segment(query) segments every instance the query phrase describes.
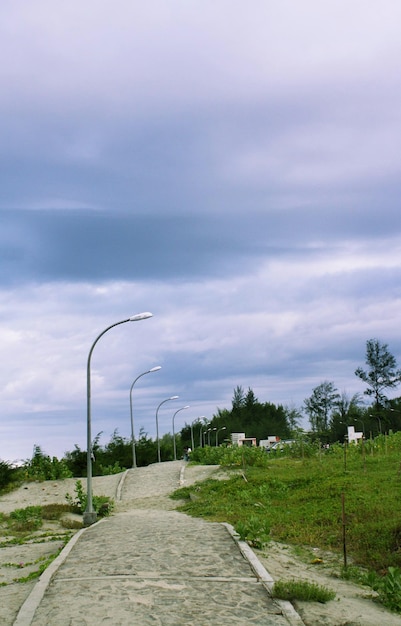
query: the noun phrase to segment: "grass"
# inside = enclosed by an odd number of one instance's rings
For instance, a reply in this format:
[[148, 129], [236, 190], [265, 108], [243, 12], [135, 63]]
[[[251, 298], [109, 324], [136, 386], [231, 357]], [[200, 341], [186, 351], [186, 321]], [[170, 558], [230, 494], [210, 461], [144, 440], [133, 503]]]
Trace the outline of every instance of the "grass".
[[272, 593], [273, 597], [283, 600], [294, 601], [294, 600], [303, 601], [311, 601], [325, 603], [335, 598], [335, 592], [326, 587], [305, 581], [299, 581], [294, 580], [290, 581], [278, 581], [274, 584]]
[[261, 455], [260, 451], [221, 450], [219, 459], [218, 450], [206, 451], [212, 460], [234, 470], [232, 476], [226, 481], [212, 480], [190, 487], [184, 487], [173, 494], [174, 498], [186, 500], [179, 509], [192, 515], [215, 521], [225, 521], [232, 524], [241, 537], [256, 547], [260, 547], [270, 539], [297, 546], [310, 546], [337, 553], [339, 561], [348, 562], [374, 572], [379, 582], [387, 580], [388, 594], [393, 595], [392, 606], [398, 611], [396, 597], [401, 596], [398, 574], [401, 567], [401, 432], [366, 442], [364, 448], [333, 446], [329, 451], [297, 456], [292, 449], [290, 455]]

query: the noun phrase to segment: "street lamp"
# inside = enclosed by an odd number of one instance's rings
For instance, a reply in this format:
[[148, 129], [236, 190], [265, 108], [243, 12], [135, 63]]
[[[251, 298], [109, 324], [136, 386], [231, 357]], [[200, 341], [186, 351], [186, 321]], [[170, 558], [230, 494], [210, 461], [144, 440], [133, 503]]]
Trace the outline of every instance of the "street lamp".
[[[204, 418], [206, 418], [206, 416], [201, 416], [197, 418], [191, 423], [191, 436], [192, 450], [196, 449], [195, 448], [194, 439], [193, 428], [193, 424], [198, 421]], [[200, 431], [202, 428], [201, 426], [201, 428]]]
[[160, 464], [161, 460], [160, 445], [159, 435], [158, 416], [158, 412], [161, 406], [166, 402], [177, 399], [180, 397], [176, 395], [168, 398], [162, 401], [158, 406], [156, 412], [156, 434], [158, 453], [158, 461]]
[[223, 430], [227, 430], [226, 429], [225, 425], [224, 427], [222, 427], [216, 430], [216, 448], [218, 445], [218, 433]]
[[207, 428], [208, 424], [204, 424], [206, 425], [201, 425], [200, 432], [200, 447], [203, 447], [204, 443], [204, 437], [207, 431], [203, 431], [203, 428]]
[[382, 434], [382, 430], [381, 419], [378, 415], [370, 414], [369, 413], [369, 417], [373, 417], [377, 419], [379, 424], [379, 430], [380, 434]]
[[177, 410], [174, 414], [172, 420], [173, 440], [174, 459], [175, 461], [177, 460], [176, 455], [176, 445], [175, 436], [174, 423], [175, 417], [177, 414], [178, 412], [191, 407], [188, 405], [185, 406]]
[[147, 374], [161, 370], [161, 366], [156, 366], [139, 375], [133, 382], [130, 388], [130, 411], [131, 429], [132, 451], [132, 456], [133, 462], [132, 467], [135, 468], [137, 467], [136, 460], [136, 450], [135, 445], [134, 426], [133, 416], [132, 403], [132, 391], [135, 384], [138, 379]]
[[216, 427], [214, 428], [209, 428], [207, 432], [208, 434], [208, 446], [210, 447], [211, 444], [210, 443], [211, 432], [217, 430]]
[[92, 451], [91, 428], [91, 374], [90, 370], [91, 362], [91, 358], [94, 348], [98, 341], [107, 331], [116, 326], [127, 322], [138, 321], [152, 317], [152, 313], [148, 312], [144, 312], [130, 317], [109, 326], [99, 334], [93, 343], [89, 352], [87, 363], [87, 502], [86, 509], [83, 515], [83, 522], [85, 526], [89, 526], [95, 522], [97, 518], [96, 512], [93, 509], [92, 486]]

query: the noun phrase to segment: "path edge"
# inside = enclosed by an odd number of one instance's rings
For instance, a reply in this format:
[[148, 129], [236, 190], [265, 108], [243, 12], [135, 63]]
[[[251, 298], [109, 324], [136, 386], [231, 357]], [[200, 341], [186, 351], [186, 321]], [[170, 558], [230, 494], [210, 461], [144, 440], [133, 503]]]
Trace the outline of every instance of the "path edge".
[[[234, 529], [232, 525], [228, 523], [222, 522], [223, 525], [234, 540], [243, 556], [248, 562], [255, 575], [265, 588], [271, 597], [274, 584], [274, 580], [270, 574], [263, 565], [251, 548], [247, 542], [239, 540], [239, 535]], [[291, 602], [283, 600], [274, 599], [275, 603], [279, 606], [283, 614], [291, 626], [305, 626], [305, 624]]]

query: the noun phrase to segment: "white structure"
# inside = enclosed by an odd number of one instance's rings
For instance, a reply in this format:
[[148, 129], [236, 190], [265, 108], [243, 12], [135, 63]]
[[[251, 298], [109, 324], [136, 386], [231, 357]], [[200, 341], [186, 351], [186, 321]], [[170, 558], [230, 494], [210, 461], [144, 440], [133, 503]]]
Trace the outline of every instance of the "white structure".
[[269, 448], [275, 443], [281, 440], [280, 439], [278, 436], [268, 436], [268, 438], [266, 439], [261, 439], [259, 442], [259, 447]]
[[232, 445], [237, 445], [240, 447], [244, 445], [247, 446], [253, 447], [257, 445], [256, 440], [256, 438], [247, 438], [244, 433], [232, 433], [231, 435]]
[[232, 444], [234, 445], [238, 445], [239, 440], [241, 440], [245, 438], [245, 433], [232, 433], [231, 436]]
[[348, 442], [351, 443], [358, 443], [358, 441], [363, 439], [363, 432], [355, 432], [355, 430], [354, 426], [348, 426]]

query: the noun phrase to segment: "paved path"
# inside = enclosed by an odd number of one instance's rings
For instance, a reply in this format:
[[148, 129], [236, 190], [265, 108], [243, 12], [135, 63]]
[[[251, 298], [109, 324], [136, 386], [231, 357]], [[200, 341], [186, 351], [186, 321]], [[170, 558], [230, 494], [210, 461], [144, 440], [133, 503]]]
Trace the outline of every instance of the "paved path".
[[165, 497], [184, 481], [186, 485], [200, 475], [196, 472], [180, 461], [160, 464], [128, 471], [118, 489], [119, 501], [116, 514], [78, 533], [58, 558], [43, 575], [18, 614], [14, 626], [188, 626], [238, 626], [253, 625], [274, 626], [303, 625], [290, 603], [273, 602], [267, 590], [272, 581], [248, 547], [234, 540], [227, 526], [190, 517], [173, 510], [174, 502]]

